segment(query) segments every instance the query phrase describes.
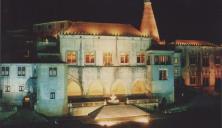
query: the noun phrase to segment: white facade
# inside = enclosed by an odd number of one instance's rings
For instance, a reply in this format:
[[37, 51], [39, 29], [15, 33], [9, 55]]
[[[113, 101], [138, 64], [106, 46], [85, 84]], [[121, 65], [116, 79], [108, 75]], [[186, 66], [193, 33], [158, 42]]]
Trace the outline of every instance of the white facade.
[[[136, 62], [136, 58], [137, 54], [141, 53], [145, 53], [146, 49], [150, 47], [151, 42], [151, 38], [139, 37], [129, 37], [109, 36], [103, 36], [83, 35], [60, 35], [60, 50], [61, 60], [65, 62], [66, 62], [67, 56], [66, 58], [67, 52], [76, 52], [78, 58], [76, 63], [71, 65], [83, 66], [85, 65], [104, 66], [103, 59], [103, 55], [106, 53], [111, 53], [112, 55], [112, 66], [116, 66], [127, 65], [133, 66], [140, 65]], [[87, 52], [91, 52], [95, 53], [95, 61], [93, 64], [89, 64], [85, 63], [84, 59], [85, 55]], [[121, 64], [120, 61], [120, 55], [121, 53], [125, 53], [129, 55], [130, 61], [129, 59], [129, 63], [125, 64]], [[142, 64], [142, 65], [146, 65], [144, 64], [146, 63]]]
[[61, 116], [66, 114], [68, 110], [67, 109], [67, 98], [66, 93], [67, 89], [66, 82], [67, 81], [66, 66], [63, 64], [59, 64], [53, 63], [55, 64], [38, 64], [37, 67], [38, 71], [37, 72], [37, 87], [38, 85], [37, 92], [37, 101], [35, 109], [38, 112], [44, 114], [48, 116]]
[[34, 66], [33, 68], [32, 64], [22, 64], [16, 63], [18, 64], [8, 63], [3, 63], [5, 64], [0, 64], [0, 89], [1, 93], [0, 100], [2, 103], [7, 103], [17, 105], [22, 105], [22, 103], [24, 96], [26, 96], [29, 91], [31, 92], [33, 90], [32, 86], [33, 82], [32, 78], [33, 76]]

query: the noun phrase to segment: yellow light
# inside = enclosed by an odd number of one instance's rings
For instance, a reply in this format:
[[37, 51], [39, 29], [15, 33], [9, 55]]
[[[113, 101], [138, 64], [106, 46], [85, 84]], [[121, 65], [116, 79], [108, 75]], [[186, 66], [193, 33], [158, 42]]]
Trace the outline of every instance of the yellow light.
[[108, 126], [108, 127], [121, 123], [118, 121], [101, 121], [97, 123], [101, 126]]
[[119, 121], [115, 120], [111, 120], [101, 121], [97, 121], [97, 124], [101, 126], [104, 126], [109, 127], [123, 123], [128, 123], [126, 122], [132, 121], [137, 123], [148, 124], [150, 120], [151, 119], [147, 116], [144, 116], [140, 117], [136, 117], [130, 118], [129, 116], [129, 119], [117, 120]]
[[149, 123], [149, 117], [145, 116], [147, 117], [140, 117], [136, 118], [133, 120], [134, 122], [143, 123]]
[[29, 102], [30, 98], [29, 97], [25, 97], [25, 102]]

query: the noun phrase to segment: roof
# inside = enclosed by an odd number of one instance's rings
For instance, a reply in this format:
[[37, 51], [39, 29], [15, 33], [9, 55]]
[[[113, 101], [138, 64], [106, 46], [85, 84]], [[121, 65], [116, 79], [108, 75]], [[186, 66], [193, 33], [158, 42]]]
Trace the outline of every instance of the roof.
[[104, 23], [86, 22], [73, 22], [71, 26], [66, 30], [63, 32], [66, 34], [75, 34], [92, 35], [110, 35], [127, 36], [140, 36], [143, 34], [140, 31], [131, 25], [129, 24], [109, 23]]
[[205, 41], [195, 40], [176, 40], [176, 46], [213, 46], [214, 47], [218, 45]]

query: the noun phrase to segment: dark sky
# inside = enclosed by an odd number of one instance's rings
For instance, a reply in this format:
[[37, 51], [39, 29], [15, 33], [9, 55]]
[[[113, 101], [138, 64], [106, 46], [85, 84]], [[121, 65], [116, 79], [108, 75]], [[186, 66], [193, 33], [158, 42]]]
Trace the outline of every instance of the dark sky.
[[[101, 22], [107, 22], [128, 23], [132, 24], [136, 27], [140, 26], [139, 25], [143, 9], [143, 0], [2, 0], [2, 31], [21, 27], [30, 25], [34, 23], [38, 23], [48, 21], [66, 19]], [[182, 39], [190, 39], [207, 40], [217, 42], [222, 42], [222, 0], [151, 0], [153, 5], [155, 15], [161, 39], [169, 40]]]

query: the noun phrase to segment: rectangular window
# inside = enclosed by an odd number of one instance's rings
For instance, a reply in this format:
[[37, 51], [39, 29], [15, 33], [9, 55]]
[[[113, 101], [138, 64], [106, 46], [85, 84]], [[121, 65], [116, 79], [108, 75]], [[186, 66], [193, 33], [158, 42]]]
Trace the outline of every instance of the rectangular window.
[[190, 79], [190, 84], [196, 84], [196, 77], [191, 76]]
[[19, 86], [19, 91], [24, 91], [24, 86]]
[[197, 84], [197, 72], [193, 69], [191, 69], [190, 76], [190, 84]]
[[10, 86], [6, 86], [5, 88], [5, 92], [10, 92]]
[[51, 92], [50, 95], [50, 99], [55, 99], [55, 92]]
[[138, 53], [137, 56], [137, 63], [142, 64], [144, 64], [145, 60], [145, 54], [143, 53]]
[[123, 64], [128, 64], [129, 62], [129, 55], [126, 53], [121, 53], [120, 56], [120, 63]]
[[107, 52], [103, 54], [103, 61], [104, 65], [111, 65], [112, 63], [112, 53], [111, 52]]
[[1, 90], [0, 90], [0, 97], [1, 99], [3, 95], [3, 91]]
[[49, 76], [52, 77], [56, 77], [57, 75], [57, 68], [55, 67], [50, 67], [49, 70]]
[[95, 52], [86, 52], [85, 55], [85, 63], [88, 64], [94, 64], [95, 62]]
[[171, 63], [170, 56], [156, 56], [155, 55], [154, 60], [155, 65], [170, 65]]
[[25, 67], [18, 67], [17, 74], [19, 76], [25, 76]]
[[77, 56], [76, 52], [70, 51], [71, 52], [67, 52], [66, 57], [66, 62], [69, 63], [77, 63]]
[[203, 85], [204, 87], [208, 87], [209, 85], [209, 78], [208, 77], [204, 77], [203, 80]]
[[0, 75], [3, 76], [9, 76], [9, 67], [0, 67]]
[[64, 23], [61, 23], [60, 26], [61, 29], [64, 29], [64, 25], [65, 27]]
[[148, 57], [147, 55], [147, 65], [150, 65], [151, 64], [150, 60], [151, 60], [149, 55]]
[[220, 64], [221, 63], [220, 60], [220, 56], [215, 56], [215, 64]]
[[204, 67], [208, 67], [209, 65], [209, 56], [203, 56], [202, 63], [204, 64], [202, 64]]
[[189, 59], [191, 65], [193, 65], [197, 64], [197, 57], [193, 55], [191, 55]]
[[159, 70], [159, 80], [167, 80], [167, 70]]
[[174, 70], [174, 76], [180, 76], [180, 73], [179, 68], [175, 67]]

